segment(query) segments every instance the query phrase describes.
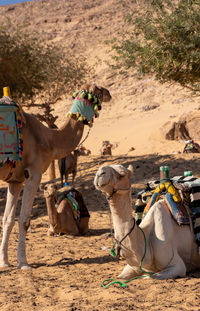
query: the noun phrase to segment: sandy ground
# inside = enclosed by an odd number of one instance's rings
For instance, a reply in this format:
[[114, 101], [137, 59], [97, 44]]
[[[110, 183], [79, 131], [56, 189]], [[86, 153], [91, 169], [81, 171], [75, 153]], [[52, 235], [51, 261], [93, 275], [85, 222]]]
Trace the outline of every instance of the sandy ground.
[[[195, 311], [200, 310], [199, 278], [200, 272], [196, 270], [185, 277], [174, 280], [161, 281], [148, 279], [137, 279], [130, 282], [125, 289], [116, 284], [106, 288], [102, 288], [102, 283], [105, 279], [116, 278], [125, 265], [124, 259], [117, 260], [109, 254], [113, 243], [111, 233], [110, 217], [108, 204], [106, 198], [93, 187], [93, 180], [98, 167], [103, 164], [120, 163], [126, 166], [132, 164], [135, 170], [132, 180], [133, 196], [133, 207], [137, 192], [143, 188], [145, 180], [152, 178], [158, 178], [159, 165], [169, 165], [174, 175], [182, 174], [186, 167], [196, 175], [200, 160], [194, 155], [150, 156], [122, 156], [96, 157], [92, 156], [79, 158], [79, 170], [77, 175], [76, 184], [77, 189], [81, 190], [91, 216], [89, 235], [76, 237], [67, 235], [52, 237], [47, 237], [48, 219], [43, 193], [39, 191], [35, 200], [32, 213], [31, 230], [27, 235], [26, 241], [28, 262], [33, 268], [29, 271], [23, 271], [16, 269], [17, 263], [16, 258], [18, 234], [17, 218], [10, 238], [9, 255], [11, 267], [0, 269], [0, 307], [1, 311], [26, 310], [53, 310], [57, 309], [62, 311], [71, 310], [85, 310], [90, 311], [113, 310], [184, 310]], [[5, 202], [6, 184], [1, 183], [1, 191], [0, 211], [2, 215]], [[48, 182], [48, 174], [44, 173], [42, 183]], [[58, 170], [56, 184], [60, 185]]]
[[[25, 23], [29, 31], [37, 31], [39, 36], [45, 40], [54, 41], [75, 53], [80, 52], [86, 56], [89, 66], [93, 66], [94, 73], [90, 80], [109, 89], [112, 96], [112, 101], [103, 105], [100, 117], [96, 120], [84, 145], [91, 150], [91, 156], [79, 158], [76, 186], [82, 193], [91, 215], [89, 235], [82, 237], [65, 236], [47, 237], [48, 221], [47, 212], [43, 193], [39, 191], [35, 199], [32, 212], [31, 229], [26, 239], [28, 263], [33, 267], [31, 271], [17, 271], [17, 253], [18, 231], [17, 219], [19, 212], [18, 207], [15, 225], [10, 237], [9, 252], [11, 267], [0, 270], [0, 311], [48, 310], [70, 311], [135, 310], [162, 311], [167, 310], [200, 311], [200, 272], [196, 271], [176, 280], [159, 281], [148, 279], [135, 279], [124, 288], [116, 284], [104, 289], [101, 285], [103, 280], [117, 277], [125, 265], [123, 258], [118, 262], [110, 255], [109, 250], [113, 245], [108, 204], [106, 198], [93, 187], [93, 180], [96, 172], [100, 165], [105, 164], [121, 163], [127, 166], [133, 163], [134, 175], [132, 179], [133, 195], [133, 206], [138, 192], [149, 179], [159, 178], [159, 166], [167, 164], [170, 168], [170, 176], [182, 175], [184, 171], [192, 170], [194, 175], [200, 177], [200, 163], [199, 154], [183, 155], [184, 141], [168, 141], [163, 138], [160, 128], [167, 122], [177, 121], [183, 113], [199, 109], [199, 98], [191, 95], [187, 90], [175, 85], [161, 85], [150, 76], [138, 81], [133, 71], [122, 77], [113, 73], [108, 65], [110, 59], [109, 48], [104, 43], [105, 39], [110, 39], [124, 28], [122, 1], [104, 0], [84, 1], [76, 0], [68, 1], [62, 0], [56, 1], [46, 0], [6, 7], [0, 7], [2, 21], [11, 20], [17, 26]], [[67, 94], [65, 98], [56, 103], [54, 114], [58, 116], [57, 125], [61, 126], [71, 105], [71, 95]], [[112, 151], [113, 157], [100, 157], [99, 152], [103, 140], [108, 140], [118, 146]], [[0, 181], [0, 218], [2, 217], [6, 198], [6, 184]], [[43, 175], [42, 183], [48, 182], [48, 172]], [[60, 184], [58, 170], [56, 183]], [[87, 126], [82, 139], [87, 136]], [[2, 234], [0, 222], [0, 239]]]

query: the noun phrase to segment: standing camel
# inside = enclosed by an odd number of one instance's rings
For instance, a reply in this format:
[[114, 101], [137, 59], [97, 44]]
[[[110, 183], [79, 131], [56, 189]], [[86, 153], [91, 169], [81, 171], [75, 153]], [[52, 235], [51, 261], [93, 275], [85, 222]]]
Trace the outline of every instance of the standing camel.
[[127, 264], [122, 272], [118, 277], [124, 279], [129, 279], [144, 273], [139, 265], [142, 261], [142, 268], [151, 273], [151, 277], [157, 279], [164, 279], [180, 277], [184, 277], [186, 272], [196, 268], [200, 268], [200, 256], [198, 252], [198, 247], [195, 241], [194, 234], [191, 230], [189, 225], [180, 226], [173, 220], [164, 200], [160, 200], [152, 206], [150, 210], [140, 224], [140, 228], [136, 225], [136, 221], [132, 216], [132, 211], [131, 188], [130, 180], [133, 170], [132, 165], [127, 169], [121, 165], [115, 165], [111, 166], [104, 166], [100, 167], [96, 174], [94, 182], [96, 188], [100, 190], [108, 196], [112, 215], [115, 234], [115, 239], [123, 257], [126, 259]]
[[80, 156], [81, 152], [80, 153], [79, 149], [75, 149], [75, 150], [65, 157], [58, 160], [58, 164], [60, 175], [61, 183], [61, 187], [63, 187], [63, 177], [65, 177], [65, 182], [69, 181], [68, 180], [68, 175], [71, 174], [72, 174], [72, 185], [74, 185], [75, 178], [77, 173], [77, 168], [78, 156]]
[[[15, 214], [16, 208], [20, 193], [24, 185], [21, 208], [19, 218], [19, 236], [17, 257], [18, 261], [18, 268], [25, 269], [30, 268], [27, 262], [26, 253], [26, 246], [25, 244], [27, 229], [30, 223], [30, 217], [34, 198], [38, 189], [42, 175], [53, 160], [64, 157], [76, 148], [82, 137], [84, 128], [84, 124], [90, 123], [94, 115], [97, 115], [95, 102], [107, 102], [111, 100], [111, 95], [107, 89], [99, 87], [94, 84], [87, 84], [82, 86], [81, 90], [77, 95], [74, 101], [64, 124], [60, 129], [51, 129], [45, 126], [32, 115], [23, 112], [23, 116], [24, 122], [22, 127], [23, 145], [24, 146], [21, 164], [14, 168], [10, 165], [6, 163], [0, 169], [0, 179], [8, 182], [7, 200], [3, 220], [3, 232], [2, 241], [0, 247], [0, 266], [4, 267], [9, 265], [8, 256], [8, 247], [9, 237], [14, 224]], [[88, 100], [82, 97], [88, 94]], [[94, 103], [89, 100], [90, 95]]]

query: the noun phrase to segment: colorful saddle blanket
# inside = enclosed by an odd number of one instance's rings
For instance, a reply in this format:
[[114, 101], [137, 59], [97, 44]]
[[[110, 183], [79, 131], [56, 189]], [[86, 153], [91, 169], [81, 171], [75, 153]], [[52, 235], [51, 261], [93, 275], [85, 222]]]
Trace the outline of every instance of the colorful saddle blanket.
[[19, 106], [12, 100], [8, 97], [4, 97], [0, 99], [0, 166], [2, 166], [6, 163], [11, 165], [11, 167], [15, 167], [22, 160], [23, 144], [21, 129], [22, 127], [22, 116], [20, 112]]
[[[190, 224], [190, 219], [191, 219], [195, 236], [195, 239], [200, 249], [200, 179], [192, 176], [176, 176], [172, 178], [171, 177], [168, 189], [165, 187], [163, 192], [158, 190], [159, 186], [162, 190], [160, 180], [156, 180], [148, 182], [146, 188], [138, 193], [138, 198], [135, 209], [136, 213], [136, 220], [138, 224], [140, 223], [144, 214], [148, 212], [152, 205], [161, 198], [164, 198], [170, 211], [173, 218], [174, 218], [178, 225], [186, 225]], [[169, 187], [172, 186], [172, 188]]]
[[84, 217], [90, 217], [90, 215], [86, 205], [83, 199], [81, 192], [72, 187], [68, 186], [60, 189], [58, 193], [56, 204], [58, 206], [60, 202], [64, 199], [67, 199], [70, 204], [73, 214], [73, 215], [78, 227], [79, 227], [80, 219]]

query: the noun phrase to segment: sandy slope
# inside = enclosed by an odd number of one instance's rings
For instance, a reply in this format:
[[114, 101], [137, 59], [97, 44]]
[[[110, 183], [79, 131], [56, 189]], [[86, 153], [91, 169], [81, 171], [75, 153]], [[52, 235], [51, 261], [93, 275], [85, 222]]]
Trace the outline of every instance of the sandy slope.
[[[94, 66], [94, 75], [89, 79], [108, 88], [113, 96], [112, 102], [105, 104], [84, 145], [92, 151], [92, 156], [79, 158], [79, 168], [76, 187], [82, 191], [91, 215], [89, 235], [84, 237], [63, 236], [59, 237], [47, 237], [48, 220], [44, 198], [42, 193], [38, 192], [32, 212], [31, 232], [27, 235], [27, 247], [28, 261], [33, 267], [32, 271], [24, 272], [16, 270], [16, 259], [18, 232], [17, 221], [11, 234], [9, 254], [12, 267], [7, 269], [0, 269], [0, 307], [1, 311], [26, 310], [81, 310], [93, 311], [112, 310], [162, 310], [182, 310], [195, 311], [200, 310], [199, 279], [199, 272], [190, 273], [186, 278], [182, 279], [163, 281], [154, 281], [147, 279], [140, 279], [132, 281], [127, 288], [123, 289], [116, 285], [105, 289], [101, 287], [101, 282], [109, 277], [116, 278], [126, 263], [122, 259], [118, 262], [109, 255], [109, 249], [112, 245], [107, 199], [94, 189], [93, 184], [94, 175], [99, 166], [105, 163], [110, 164], [116, 163], [133, 164], [134, 168], [134, 174], [132, 184], [134, 190], [133, 205], [137, 193], [148, 179], [158, 178], [159, 165], [169, 165], [171, 175], [181, 175], [186, 170], [192, 170], [195, 176], [200, 176], [199, 169], [199, 155], [176, 154], [183, 150], [184, 144], [180, 142], [167, 141], [162, 138], [159, 128], [166, 122], [178, 120], [182, 113], [199, 108], [198, 98], [193, 98], [187, 91], [177, 86], [161, 85], [151, 77], [146, 77], [142, 80], [138, 81], [133, 73], [129, 73], [126, 77], [117, 76], [111, 71], [106, 62], [110, 59], [108, 47], [104, 45], [104, 41], [119, 33], [125, 26], [122, 17], [125, 11], [120, 1], [107, 0], [82, 1], [78, 0], [67, 1], [44, 0], [12, 6], [0, 7], [1, 20], [9, 18], [16, 24], [25, 23], [30, 31], [35, 31], [46, 40], [52, 40], [75, 52], [84, 53], [88, 60], [88, 64]], [[59, 127], [64, 121], [65, 115], [71, 104], [70, 93], [63, 100], [56, 103], [55, 112], [59, 117], [57, 123]], [[113, 157], [102, 157], [98, 156], [102, 140], [109, 140], [119, 145], [113, 151]], [[6, 197], [6, 183], [0, 183], [0, 216], [2, 216]], [[48, 174], [44, 173], [42, 182], [48, 181]], [[146, 106], [158, 108], [148, 110]], [[130, 147], [135, 147], [134, 151], [129, 152]], [[83, 139], [87, 133], [87, 127]]]

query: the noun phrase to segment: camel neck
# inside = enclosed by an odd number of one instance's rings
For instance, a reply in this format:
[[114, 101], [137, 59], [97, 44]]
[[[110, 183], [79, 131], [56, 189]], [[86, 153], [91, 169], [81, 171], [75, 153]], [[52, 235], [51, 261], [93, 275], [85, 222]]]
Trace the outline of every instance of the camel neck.
[[67, 117], [67, 121], [65, 123], [60, 129], [56, 129], [52, 130], [52, 145], [51, 147], [52, 151], [52, 155], [54, 159], [58, 159], [64, 157], [76, 148], [81, 139], [83, 134], [84, 126], [83, 122], [77, 120], [76, 116], [72, 116], [74, 117]]
[[115, 233], [115, 237], [120, 240], [129, 230], [132, 226], [133, 225], [133, 221], [131, 203], [131, 196], [129, 191], [127, 194], [123, 195], [118, 195], [117, 192], [110, 201], [110, 208], [113, 220], [114, 229]]
[[143, 245], [141, 248], [141, 239], [143, 242], [143, 237], [141, 232], [135, 223], [135, 219], [133, 219], [132, 212], [131, 194], [130, 192], [124, 195], [117, 195], [116, 193], [110, 201], [110, 209], [112, 214], [114, 230], [115, 238], [118, 242], [122, 240], [124, 241], [120, 244], [121, 248], [121, 255], [127, 259], [127, 263], [132, 264], [138, 264], [144, 254], [144, 250]]
[[58, 215], [55, 205], [55, 199], [54, 195], [50, 195], [50, 196], [46, 198], [47, 211], [49, 219], [50, 224], [54, 227], [58, 225], [58, 220], [59, 222]]

